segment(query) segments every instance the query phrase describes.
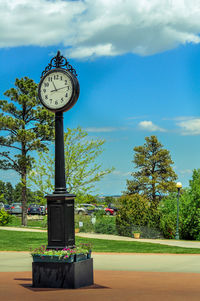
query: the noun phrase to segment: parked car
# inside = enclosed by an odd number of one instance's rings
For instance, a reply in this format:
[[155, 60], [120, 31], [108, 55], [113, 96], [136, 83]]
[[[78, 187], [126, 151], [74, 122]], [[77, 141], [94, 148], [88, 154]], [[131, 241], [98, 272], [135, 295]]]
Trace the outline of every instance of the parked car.
[[11, 205], [10, 212], [12, 214], [21, 214], [22, 212], [22, 203], [14, 203]]
[[79, 214], [79, 215], [83, 214], [82, 215], [84, 214], [87, 215], [91, 215], [92, 213], [96, 211], [96, 209], [94, 205], [90, 204], [81, 204], [76, 206], [75, 207], [75, 213]]
[[38, 215], [42, 214], [41, 211], [41, 209], [39, 205], [35, 204], [30, 204], [27, 211], [28, 215], [34, 215], [34, 214]]
[[114, 209], [106, 207], [105, 210], [105, 214], [109, 216], [110, 215], [115, 215], [115, 213]]
[[114, 206], [115, 205], [110, 204], [109, 206], [105, 208], [105, 211], [106, 215], [116, 215], [116, 214], [118, 210], [119, 209]]
[[97, 211], [98, 210], [105, 210], [105, 206], [103, 205], [95, 205]]
[[10, 212], [10, 210], [11, 208], [9, 204], [4, 204], [4, 210]]

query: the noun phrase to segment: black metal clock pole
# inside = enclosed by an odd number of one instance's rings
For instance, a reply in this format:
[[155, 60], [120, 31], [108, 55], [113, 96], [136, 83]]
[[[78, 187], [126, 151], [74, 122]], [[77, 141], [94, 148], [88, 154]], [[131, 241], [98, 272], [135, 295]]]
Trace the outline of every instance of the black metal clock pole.
[[[74, 203], [75, 195], [69, 193], [66, 188], [65, 171], [64, 141], [63, 118], [63, 111], [55, 111], [55, 189], [53, 194], [46, 196], [47, 200], [48, 220], [48, 248], [57, 249], [62, 249], [66, 247], [73, 247], [75, 244], [74, 214]], [[53, 58], [42, 74], [42, 78], [53, 68], [61, 68], [58, 70], [65, 70], [64, 68], [74, 76], [74, 80], [77, 85], [76, 90], [75, 98], [69, 103], [68, 109], [75, 103], [78, 97], [79, 93], [79, 86], [78, 82], [76, 78], [77, 75], [75, 70], [60, 53], [58, 50], [57, 55]], [[63, 110], [67, 110], [64, 107]]]
[[75, 244], [74, 217], [74, 201], [75, 195], [68, 193], [66, 188], [65, 173], [65, 167], [64, 144], [63, 116], [63, 112], [56, 112], [55, 115], [55, 190], [53, 194], [46, 196], [47, 200], [48, 214], [48, 248], [57, 249], [62, 249], [66, 247], [73, 247]]
[[65, 193], [67, 192], [66, 188], [65, 173], [64, 144], [64, 139], [63, 120], [63, 112], [56, 112], [55, 115], [55, 189], [54, 194]]

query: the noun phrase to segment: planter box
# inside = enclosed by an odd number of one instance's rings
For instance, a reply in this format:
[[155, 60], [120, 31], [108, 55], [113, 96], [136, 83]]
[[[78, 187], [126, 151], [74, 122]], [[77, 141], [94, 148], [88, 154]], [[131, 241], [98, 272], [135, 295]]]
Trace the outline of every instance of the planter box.
[[45, 262], [62, 263], [70, 263], [74, 262], [74, 255], [72, 255], [68, 258], [64, 259], [66, 258], [59, 258], [59, 256], [53, 255], [55, 256], [43, 255], [34, 255], [32, 256], [33, 258], [33, 262]]
[[75, 260], [75, 262], [79, 262], [87, 259], [87, 254], [75, 254], [74, 262]]
[[87, 259], [90, 259], [91, 257], [91, 252], [90, 250], [88, 254], [87, 252]]
[[32, 262], [32, 271], [33, 287], [40, 288], [63, 288], [74, 289], [85, 286], [89, 286], [93, 284], [93, 259], [88, 259], [78, 262], [69, 263], [59, 262]]

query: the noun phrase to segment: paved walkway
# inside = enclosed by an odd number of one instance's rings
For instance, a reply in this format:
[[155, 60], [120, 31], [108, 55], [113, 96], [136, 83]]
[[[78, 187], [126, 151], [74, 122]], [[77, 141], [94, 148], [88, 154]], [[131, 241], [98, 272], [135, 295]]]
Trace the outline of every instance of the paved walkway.
[[[200, 255], [181, 254], [128, 254], [94, 253], [93, 251], [92, 256], [94, 260], [94, 270], [106, 270], [137, 271], [160, 272], [181, 272], [196, 273], [200, 273]], [[31, 271], [32, 267], [32, 258], [29, 252], [6, 252], [2, 251], [0, 254], [0, 272], [28, 271]]]

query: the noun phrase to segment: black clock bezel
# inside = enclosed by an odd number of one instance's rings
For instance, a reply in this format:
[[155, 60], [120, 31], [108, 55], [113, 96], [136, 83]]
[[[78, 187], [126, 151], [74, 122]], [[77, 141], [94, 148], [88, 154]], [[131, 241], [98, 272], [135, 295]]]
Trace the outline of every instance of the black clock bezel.
[[[47, 109], [53, 112], [63, 112], [67, 111], [73, 107], [77, 101], [79, 96], [80, 90], [80, 88], [79, 83], [77, 79], [72, 73], [61, 68], [55, 68], [45, 73], [45, 74], [41, 79], [38, 85], [38, 97], [43, 106]], [[44, 79], [52, 73], [56, 73], [54, 72], [61, 72], [65, 74], [71, 79], [72, 85], [72, 89], [73, 89], [71, 97], [69, 101], [62, 107], [57, 109], [53, 108], [51, 108], [48, 106], [46, 104], [43, 100], [42, 96], [41, 95], [41, 87], [44, 80]]]

